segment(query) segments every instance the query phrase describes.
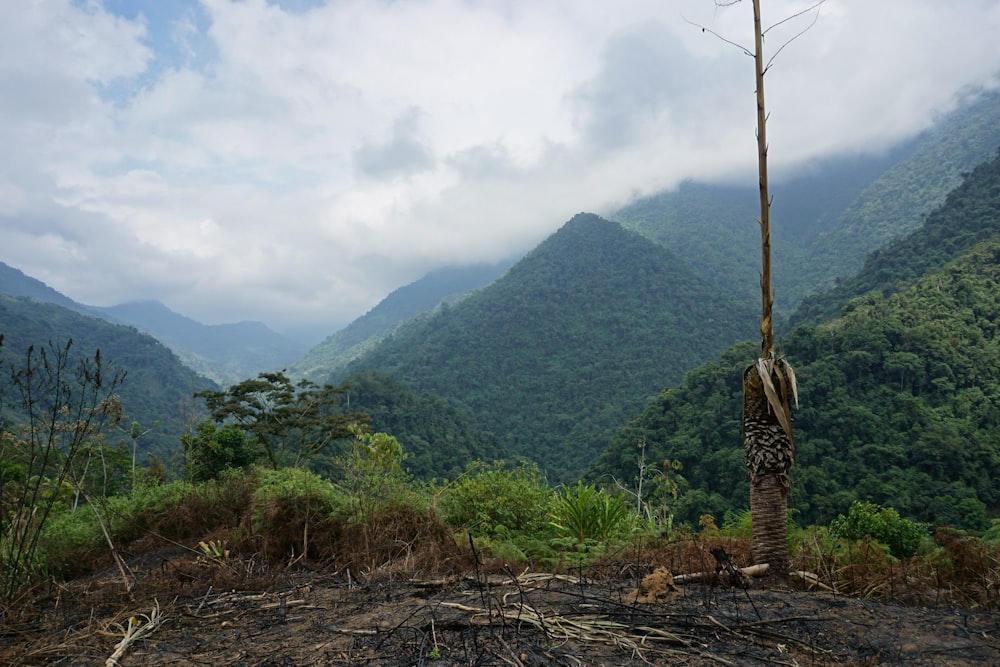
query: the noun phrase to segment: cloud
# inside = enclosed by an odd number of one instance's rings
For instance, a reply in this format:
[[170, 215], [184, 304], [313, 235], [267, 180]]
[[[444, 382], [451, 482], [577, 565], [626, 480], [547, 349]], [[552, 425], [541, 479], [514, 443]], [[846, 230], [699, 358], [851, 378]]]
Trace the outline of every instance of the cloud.
[[379, 144], [366, 142], [355, 152], [355, 162], [359, 170], [366, 176], [378, 179], [404, 176], [429, 169], [434, 165], [434, 159], [429, 148], [422, 141], [419, 134], [420, 111], [416, 108], [411, 108], [399, 116], [393, 123], [391, 136], [388, 141]]
[[[367, 1], [159, 0], [54, 1], [0, 5], [0, 212], [0, 258], [81, 301], [102, 305], [129, 299], [154, 298], [206, 323], [258, 318], [278, 328], [315, 323], [334, 329], [363, 313], [391, 290], [443, 264], [497, 259], [528, 250], [579, 210], [607, 211], [631, 197], [674, 186], [683, 179], [724, 180], [752, 178], [755, 159], [752, 60], [710, 32], [736, 43], [750, 43], [749, 2], [722, 9], [705, 0], [624, 0], [618, 3], [432, 0], [413, 2]], [[947, 5], [929, 0], [827, 0], [814, 26], [779, 53], [767, 77], [771, 158], [779, 173], [821, 156], [881, 150], [924, 129], [972, 88], [998, 85], [1000, 5], [984, 0]], [[811, 15], [774, 27], [766, 45], [773, 53], [809, 23]], [[766, 21], [777, 22], [812, 3], [784, 0], [765, 4]]]

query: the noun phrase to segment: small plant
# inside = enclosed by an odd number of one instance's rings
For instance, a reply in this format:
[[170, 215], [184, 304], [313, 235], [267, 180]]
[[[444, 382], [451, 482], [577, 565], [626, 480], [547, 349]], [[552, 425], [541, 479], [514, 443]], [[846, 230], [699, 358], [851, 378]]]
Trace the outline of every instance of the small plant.
[[224, 560], [228, 559], [230, 555], [230, 551], [225, 540], [209, 540], [209, 542], [201, 541], [197, 545], [205, 555], [218, 560]]
[[862, 540], [867, 536], [889, 548], [891, 555], [897, 558], [907, 558], [914, 555], [922, 542], [929, 536], [925, 526], [907, 519], [901, 518], [897, 511], [890, 507], [883, 508], [875, 503], [856, 501], [851, 506], [847, 516], [841, 515], [831, 523], [831, 530], [835, 535], [851, 540]]
[[629, 507], [620, 497], [612, 496], [592, 485], [587, 485], [579, 481], [575, 487], [564, 487], [556, 497], [550, 523], [559, 533], [571, 537], [579, 544], [588, 540], [605, 541], [620, 532], [630, 517]]
[[114, 651], [105, 663], [105, 667], [116, 667], [120, 665], [119, 660], [136, 640], [148, 635], [157, 629], [162, 619], [157, 601], [149, 615], [143, 614], [130, 617], [124, 625], [119, 623], [114, 624], [118, 634], [122, 634], [122, 638], [117, 644]]

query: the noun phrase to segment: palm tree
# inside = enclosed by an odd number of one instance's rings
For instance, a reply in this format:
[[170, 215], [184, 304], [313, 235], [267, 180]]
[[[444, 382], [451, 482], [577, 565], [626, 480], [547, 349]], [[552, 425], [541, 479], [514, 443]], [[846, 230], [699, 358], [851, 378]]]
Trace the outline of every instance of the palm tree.
[[756, 81], [757, 128], [762, 266], [760, 283], [762, 295], [761, 356], [744, 371], [743, 380], [744, 397], [742, 423], [743, 445], [750, 478], [750, 501], [752, 524], [752, 552], [755, 563], [768, 563], [772, 572], [783, 577], [788, 574], [787, 514], [787, 494], [789, 486], [789, 474], [795, 455], [791, 415], [791, 400], [798, 400], [794, 371], [784, 358], [774, 356], [773, 331], [773, 294], [771, 284], [770, 230], [770, 197], [768, 187], [766, 124], [764, 85], [763, 41], [759, 0], [753, 0], [755, 42], [754, 57]]

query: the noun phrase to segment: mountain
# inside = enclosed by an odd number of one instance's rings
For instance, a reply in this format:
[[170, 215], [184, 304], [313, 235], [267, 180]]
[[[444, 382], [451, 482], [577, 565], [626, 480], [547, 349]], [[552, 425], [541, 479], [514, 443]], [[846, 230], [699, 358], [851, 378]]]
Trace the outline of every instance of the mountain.
[[[776, 308], [787, 316], [805, 296], [830, 288], [839, 277], [849, 276], [859, 269], [867, 253], [919, 227], [924, 217], [943, 202], [946, 195], [962, 181], [962, 174], [990, 158], [1000, 144], [1000, 93], [984, 93], [938, 121], [929, 131], [884, 155], [839, 157], [811, 166], [803, 173], [778, 175], [772, 179], [772, 239]], [[755, 180], [742, 187], [685, 182], [676, 190], [640, 199], [608, 216], [681, 254], [704, 277], [738, 298], [758, 298], [755, 291], [759, 265], [758, 193]]]
[[[825, 523], [847, 510], [854, 499], [890, 505], [909, 518], [982, 531], [1000, 511], [1000, 495], [993, 481], [1000, 475], [1000, 254], [1000, 156], [975, 169], [917, 231], [870, 257], [853, 288], [832, 296], [829, 302], [839, 304], [839, 316], [816, 325], [801, 325], [785, 337], [782, 350], [798, 373], [801, 406], [794, 412], [797, 461], [788, 502], [800, 524]], [[755, 342], [732, 347], [717, 360], [692, 371], [683, 382], [664, 391], [616, 434], [587, 474], [592, 480], [634, 480], [638, 467], [637, 442], [646, 443], [646, 461], [680, 461], [682, 500], [676, 508], [679, 519], [696, 522], [701, 513], [723, 514], [746, 508], [748, 492], [740, 432], [742, 370], [757, 354]]]
[[791, 319], [792, 323], [816, 323], [834, 317], [849, 300], [871, 291], [880, 291], [886, 296], [904, 284], [912, 281], [931, 269], [959, 257], [978, 243], [997, 234], [997, 222], [1000, 218], [1000, 153], [998, 149], [995, 158], [976, 167], [961, 184], [948, 195], [943, 206], [930, 214], [921, 228], [907, 236], [896, 240], [870, 254], [857, 274], [841, 281], [832, 290], [806, 298]]
[[255, 376], [261, 371], [280, 370], [304, 354], [305, 346], [280, 335], [258, 322], [216, 325], [205, 325], [176, 313], [157, 301], [133, 302], [110, 307], [99, 307], [80, 304], [43, 283], [0, 261], [0, 294], [29, 298], [38, 302], [55, 304], [81, 314], [99, 317], [111, 323], [133, 326], [153, 336], [173, 350], [185, 364], [197, 372], [222, 384], [231, 384]]
[[260, 372], [284, 369], [305, 352], [304, 346], [275, 332], [259, 322], [250, 321], [231, 324], [206, 325], [176, 313], [157, 301], [144, 301], [92, 309], [110, 320], [124, 322], [151, 334], [174, 351], [187, 366], [225, 386], [256, 376]]
[[[0, 390], [3, 394], [5, 407], [16, 411], [17, 403], [11, 384], [9, 368], [21, 368], [29, 346], [34, 346], [36, 352], [51, 345], [61, 350], [71, 340], [72, 369], [81, 358], [92, 357], [100, 349], [103, 361], [127, 373], [126, 380], [119, 393], [124, 410], [126, 424], [136, 421], [151, 431], [140, 440], [141, 451], [154, 453], [164, 461], [176, 463], [181, 435], [187, 432], [189, 426], [201, 417], [192, 394], [207, 389], [216, 389], [217, 385], [183, 365], [169, 349], [153, 338], [130, 327], [113, 324], [94, 316], [87, 316], [51, 303], [41, 303], [28, 298], [0, 295], [0, 333], [4, 334], [0, 355], [5, 370], [0, 376]], [[114, 432], [107, 440], [111, 445], [126, 440], [124, 434]]]
[[21, 271], [0, 261], [0, 294], [16, 297], [25, 297], [41, 303], [51, 303], [82, 314], [93, 314], [87, 306], [78, 303], [38, 280], [25, 274]]
[[513, 264], [513, 260], [492, 264], [478, 264], [462, 267], [448, 267], [436, 270], [416, 281], [393, 291], [370, 311], [310, 350], [289, 368], [291, 374], [302, 377], [312, 377], [343, 369], [349, 363], [382, 341], [402, 323], [423, 313], [431, 311], [443, 303], [453, 301], [470, 292], [491, 283]]
[[612, 431], [664, 385], [681, 380], [685, 372], [756, 330], [752, 304], [738, 304], [699, 278], [680, 257], [636, 233], [591, 214], [579, 214], [507, 271], [501, 278], [452, 305], [445, 304], [432, 314], [412, 320], [349, 366], [349, 371], [377, 370], [389, 374], [420, 392], [435, 392], [475, 417], [480, 427], [493, 434], [504, 458], [527, 457], [543, 465], [554, 479], [572, 479], [601, 450]]

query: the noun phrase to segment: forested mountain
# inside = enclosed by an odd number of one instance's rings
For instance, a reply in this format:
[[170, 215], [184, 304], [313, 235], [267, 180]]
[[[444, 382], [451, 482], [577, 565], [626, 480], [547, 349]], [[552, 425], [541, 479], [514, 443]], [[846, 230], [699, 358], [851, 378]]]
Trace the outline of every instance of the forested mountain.
[[937, 267], [960, 256], [976, 244], [997, 234], [1000, 221], [1000, 149], [992, 160], [978, 166], [946, 199], [945, 205], [928, 216], [923, 226], [908, 236], [896, 240], [870, 254], [859, 273], [850, 278], [839, 281], [836, 287], [824, 293], [806, 298], [791, 319], [792, 323], [817, 323], [836, 316], [843, 305], [852, 298], [876, 289], [885, 295], [920, 276], [930, 268]]
[[[776, 309], [788, 315], [804, 296], [830, 288], [838, 277], [851, 275], [859, 269], [867, 253], [919, 227], [922, 221], [962, 179], [962, 173], [989, 159], [1000, 145], [1000, 93], [985, 94], [938, 121], [933, 128], [916, 139], [882, 156], [849, 156], [814, 165], [805, 174], [783, 174], [773, 179], [772, 233]], [[685, 183], [677, 190], [638, 200], [608, 216], [690, 259], [693, 267], [730, 294], [745, 299], [755, 299], [759, 265], [758, 193], [755, 180], [742, 187]]]
[[134, 302], [110, 307], [97, 307], [79, 303], [15, 268], [0, 262], [0, 293], [16, 297], [27, 297], [37, 302], [54, 304], [82, 314], [101, 318], [112, 323], [133, 326], [151, 335], [171, 349], [191, 369], [222, 384], [234, 383], [255, 375], [262, 371], [279, 370], [291, 363], [305, 351], [305, 346], [280, 335], [258, 322], [215, 325], [205, 325], [176, 313], [157, 301]]
[[226, 386], [254, 376], [261, 372], [282, 370], [303, 354], [305, 346], [280, 335], [259, 322], [250, 321], [216, 325], [206, 325], [176, 313], [158, 301], [143, 301], [93, 309], [112, 321], [119, 321], [133, 326], [154, 336], [176, 353], [183, 363], [203, 375]]
[[350, 366], [352, 371], [375, 370], [386, 372], [420, 392], [434, 392], [473, 414], [481, 427], [492, 433], [503, 458], [523, 456], [541, 463], [555, 480], [572, 479], [597, 454], [612, 432], [662, 387], [680, 380], [685, 372], [756, 329], [753, 304], [739, 304], [705, 283], [675, 254], [622, 227], [590, 214], [579, 214], [493, 283], [455, 304], [413, 321]]
[[453, 479], [459, 475], [474, 461], [490, 462], [499, 456], [495, 439], [492, 434], [482, 431], [471, 416], [435, 394], [427, 393], [419, 394], [387, 374], [375, 372], [362, 372], [345, 379], [347, 403], [350, 410], [369, 414], [371, 431], [390, 433], [403, 443], [407, 457], [404, 463], [407, 470], [419, 479], [446, 478]]
[[[9, 367], [21, 368], [29, 345], [37, 351], [52, 344], [61, 349], [72, 339], [71, 352], [76, 360], [91, 356], [99, 349], [105, 363], [127, 372], [126, 380], [119, 392], [124, 410], [126, 426], [134, 420], [139, 422], [143, 430], [150, 429], [140, 442], [141, 452], [151, 451], [168, 461], [179, 451], [179, 438], [201, 416], [192, 393], [217, 386], [184, 366], [170, 350], [153, 338], [130, 327], [112, 324], [93, 316], [86, 316], [54, 304], [37, 302], [24, 297], [16, 298], [0, 294], [0, 331], [4, 338], [0, 353], [5, 369], [0, 376], [6, 407], [16, 408], [17, 401], [12, 392]], [[124, 434], [116, 433], [109, 438], [109, 443], [127, 440]]]
[[[800, 326], [783, 340], [782, 350], [799, 374], [801, 407], [794, 412], [797, 458], [789, 501], [800, 523], [827, 522], [859, 499], [885, 504], [914, 519], [980, 529], [1000, 511], [1000, 495], [993, 482], [1000, 473], [1000, 187], [1000, 157], [976, 169], [918, 231], [870, 260], [858, 291], [874, 290], [847, 303], [841, 317], [816, 326]], [[634, 479], [640, 442], [646, 444], [648, 461], [679, 460], [689, 490], [679, 511], [683, 520], [696, 521], [700, 513], [712, 512], [718, 520], [725, 511], [746, 508], [748, 492], [740, 433], [742, 368], [756, 356], [755, 344], [745, 343], [689, 374], [683, 383], [664, 392], [616, 435], [588, 473], [593, 479]]]
[[289, 367], [291, 374], [302, 377], [314, 377], [340, 371], [349, 363], [379, 343], [402, 323], [422, 313], [431, 311], [443, 302], [452, 301], [471, 291], [491, 283], [513, 264], [513, 260], [492, 264], [478, 264], [462, 267], [451, 267], [435, 270], [416, 281], [395, 290], [366, 314], [326, 339]]

